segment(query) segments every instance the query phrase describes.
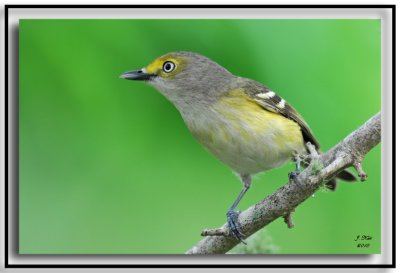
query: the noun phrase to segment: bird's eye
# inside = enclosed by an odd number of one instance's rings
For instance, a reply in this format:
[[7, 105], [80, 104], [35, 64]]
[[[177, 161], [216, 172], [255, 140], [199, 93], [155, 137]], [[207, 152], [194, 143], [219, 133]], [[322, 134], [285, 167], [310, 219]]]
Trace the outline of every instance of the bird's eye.
[[168, 61], [164, 63], [163, 66], [163, 71], [167, 73], [168, 73], [172, 72], [175, 68], [175, 64], [173, 62], [169, 61]]

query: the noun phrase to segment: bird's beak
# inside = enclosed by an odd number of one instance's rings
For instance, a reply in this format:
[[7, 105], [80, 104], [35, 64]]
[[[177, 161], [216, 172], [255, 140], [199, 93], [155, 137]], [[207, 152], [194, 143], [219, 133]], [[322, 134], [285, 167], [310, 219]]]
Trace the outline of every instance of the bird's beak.
[[131, 80], [149, 80], [156, 75], [147, 73], [146, 72], [144, 69], [138, 69], [140, 70], [135, 70], [126, 72], [121, 75], [120, 74], [120, 78]]

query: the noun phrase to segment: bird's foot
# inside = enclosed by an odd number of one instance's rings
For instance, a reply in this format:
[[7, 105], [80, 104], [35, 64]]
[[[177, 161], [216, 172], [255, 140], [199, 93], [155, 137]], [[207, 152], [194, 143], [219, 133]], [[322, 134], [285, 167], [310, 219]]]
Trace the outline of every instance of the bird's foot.
[[288, 176], [290, 181], [296, 180], [298, 175], [300, 174], [301, 159], [299, 155], [296, 155], [295, 158], [295, 162], [296, 166], [295, 171], [289, 173]]
[[295, 180], [300, 173], [300, 172], [301, 171], [296, 169], [295, 171], [291, 172], [288, 174], [289, 180], [293, 181], [294, 180]]
[[230, 233], [234, 235], [234, 237], [243, 243], [246, 244], [246, 243], [244, 240], [245, 235], [241, 232], [239, 223], [238, 218], [240, 211], [235, 211], [231, 209], [227, 213], [227, 219], [228, 227], [230, 231]]

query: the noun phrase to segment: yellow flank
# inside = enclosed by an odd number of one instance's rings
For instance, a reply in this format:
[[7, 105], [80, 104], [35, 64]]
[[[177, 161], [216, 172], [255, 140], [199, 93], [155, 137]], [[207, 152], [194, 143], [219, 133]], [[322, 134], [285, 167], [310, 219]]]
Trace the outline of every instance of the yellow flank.
[[[236, 89], [231, 91], [219, 101], [218, 110], [219, 108], [219, 114], [230, 120], [242, 137], [247, 138], [255, 137], [248, 134], [251, 133], [268, 133], [269, 131], [277, 136], [275, 139], [277, 145], [281, 148], [288, 145], [303, 142], [303, 138], [300, 130], [300, 126], [295, 122], [279, 114], [265, 110], [256, 102], [250, 98], [240, 89]], [[242, 125], [246, 123], [246, 127]]]
[[222, 161], [239, 173], [244, 174], [253, 174], [271, 169], [280, 166], [292, 158], [294, 152], [301, 153], [305, 152], [304, 142], [300, 127], [297, 123], [279, 114], [268, 111], [263, 108], [250, 98], [240, 89], [235, 89], [221, 97], [216, 104], [212, 106], [213, 111], [204, 116], [202, 120], [198, 115], [195, 122], [187, 122], [189, 128], [197, 139], [201, 143], [212, 153]]

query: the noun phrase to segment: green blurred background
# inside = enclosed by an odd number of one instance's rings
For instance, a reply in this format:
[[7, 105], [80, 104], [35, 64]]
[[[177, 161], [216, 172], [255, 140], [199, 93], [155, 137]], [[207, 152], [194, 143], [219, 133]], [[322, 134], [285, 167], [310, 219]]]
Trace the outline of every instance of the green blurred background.
[[[306, 119], [324, 150], [330, 148], [380, 110], [380, 20], [21, 20], [19, 32], [19, 195], [19, 252], [25, 254], [81, 254], [170, 254], [183, 253], [201, 239], [200, 232], [204, 227], [217, 227], [225, 223], [225, 213], [241, 189], [241, 184], [231, 170], [205, 151], [188, 132], [177, 110], [155, 90], [143, 83], [120, 79], [119, 75], [126, 71], [143, 67], [158, 56], [170, 51], [182, 50], [198, 52], [209, 57], [238, 75], [251, 78], [267, 85], [292, 104]], [[279, 254], [311, 254], [380, 253], [380, 145], [367, 155], [363, 166], [370, 176], [366, 183], [340, 184], [336, 193], [320, 191], [296, 209], [294, 216], [295, 228], [289, 230], [281, 218], [266, 227], [267, 231]], [[287, 183], [287, 175], [295, 166], [290, 164], [259, 176], [238, 207], [243, 210]], [[370, 248], [358, 248], [354, 240], [357, 235], [371, 235]]]

